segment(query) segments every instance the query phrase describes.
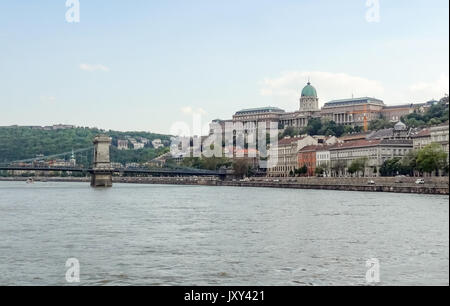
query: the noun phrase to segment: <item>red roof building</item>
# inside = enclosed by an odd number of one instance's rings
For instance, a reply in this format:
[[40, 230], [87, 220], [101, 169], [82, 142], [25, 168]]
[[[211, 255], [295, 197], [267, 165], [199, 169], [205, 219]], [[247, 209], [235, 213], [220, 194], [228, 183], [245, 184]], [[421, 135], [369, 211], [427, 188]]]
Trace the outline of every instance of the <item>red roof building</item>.
[[297, 156], [298, 158], [298, 168], [301, 168], [305, 166], [307, 167], [307, 176], [312, 177], [310, 176], [315, 176], [316, 166], [316, 152], [318, 149], [322, 149], [325, 147], [323, 146], [307, 146], [302, 149], [299, 152]]

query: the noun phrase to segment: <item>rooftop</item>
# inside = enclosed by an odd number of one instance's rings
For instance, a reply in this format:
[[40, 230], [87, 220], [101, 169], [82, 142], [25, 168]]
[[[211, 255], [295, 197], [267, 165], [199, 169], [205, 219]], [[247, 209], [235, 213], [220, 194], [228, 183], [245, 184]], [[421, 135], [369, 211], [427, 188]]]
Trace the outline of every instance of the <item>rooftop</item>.
[[317, 98], [317, 93], [316, 89], [312, 86], [310, 82], [308, 82], [306, 86], [303, 89], [301, 95], [303, 97], [313, 97]]
[[429, 137], [431, 135], [430, 130], [431, 129], [424, 129], [420, 131], [412, 136], [414, 138]]
[[374, 147], [380, 145], [397, 145], [412, 146], [412, 140], [406, 140], [402, 139], [398, 140], [388, 139], [377, 139], [375, 140], [360, 140], [337, 144], [331, 147], [330, 150], [334, 150], [347, 149], [355, 148]]
[[386, 110], [393, 109], [409, 109], [421, 106], [420, 104], [414, 104], [410, 103], [412, 104], [395, 105], [388, 105], [384, 106], [385, 111]]
[[236, 113], [235, 115], [255, 114], [266, 113], [285, 113], [285, 111], [284, 110], [277, 107], [273, 107], [269, 106], [268, 107], [254, 108], [248, 109], [244, 109], [237, 112]]
[[301, 149], [299, 152], [308, 152], [323, 151], [328, 150], [329, 146], [319, 145], [310, 145], [312, 146], [307, 146]]
[[289, 138], [285, 138], [279, 141], [278, 144], [279, 145], [288, 145], [294, 142], [299, 141], [304, 139], [306, 137], [293, 137]]
[[374, 98], [366, 97], [363, 97], [359, 98], [345, 99], [337, 100], [333, 100], [329, 102], [325, 103], [324, 108], [353, 105], [366, 104], [368, 103], [383, 106], [385, 106], [384, 102], [381, 100]]
[[371, 132], [367, 137], [367, 139], [380, 139], [393, 137], [394, 133], [394, 129], [392, 128], [386, 128], [388, 129], [383, 129]]
[[384, 145], [406, 145], [411, 146], [413, 145], [413, 141], [408, 139], [383, 139], [382, 141], [381, 139], [381, 144]]
[[360, 139], [365, 139], [369, 136], [371, 132], [365, 132], [363, 133], [358, 133], [348, 134], [343, 136], [338, 139], [341, 141], [348, 141]]
[[355, 141], [354, 141], [342, 143], [337, 144], [331, 147], [330, 150], [336, 150], [350, 148], [354, 148], [369, 147], [379, 145], [381, 142], [381, 140], [357, 140]]
[[449, 127], [449, 122], [447, 121], [448, 122], [444, 123], [430, 127], [432, 128], [429, 129], [433, 130], [437, 129], [446, 128], [448, 131]]

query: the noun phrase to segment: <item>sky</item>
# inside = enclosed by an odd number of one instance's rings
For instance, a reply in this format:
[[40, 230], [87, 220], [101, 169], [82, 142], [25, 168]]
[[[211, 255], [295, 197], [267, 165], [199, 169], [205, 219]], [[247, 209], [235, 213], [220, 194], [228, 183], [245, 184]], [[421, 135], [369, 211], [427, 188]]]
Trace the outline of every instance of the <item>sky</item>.
[[364, 96], [380, 98], [388, 105], [424, 102], [442, 97], [449, 92], [449, 0], [158, 0], [79, 0], [79, 22], [67, 22], [66, 0], [0, 0], [0, 125], [49, 125], [61, 123], [126, 131], [145, 131], [169, 133], [175, 121], [191, 124], [194, 115], [201, 116], [204, 125], [213, 119], [230, 119], [235, 112], [244, 108], [274, 106], [290, 111], [298, 110], [300, 93], [309, 78], [317, 90], [321, 106], [330, 100]]

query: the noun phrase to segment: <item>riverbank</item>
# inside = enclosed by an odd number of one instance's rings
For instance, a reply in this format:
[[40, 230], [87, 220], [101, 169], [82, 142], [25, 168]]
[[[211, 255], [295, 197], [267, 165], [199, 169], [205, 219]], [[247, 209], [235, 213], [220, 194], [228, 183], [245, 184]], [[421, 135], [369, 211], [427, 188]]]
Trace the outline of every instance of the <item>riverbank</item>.
[[[222, 181], [215, 178], [201, 178], [149, 177], [113, 177], [113, 183], [141, 184], [184, 185], [215, 186], [267, 188], [307, 189], [349, 191], [370, 192], [382, 192], [401, 193], [424, 194], [449, 195], [449, 183], [448, 178], [427, 178], [424, 185], [419, 185], [415, 184], [415, 178], [342, 178], [262, 178], [247, 180], [228, 180]], [[90, 178], [73, 178], [69, 177], [63, 178], [40, 178], [38, 177], [33, 179], [37, 182], [77, 182], [90, 183]], [[19, 177], [15, 178], [11, 177], [9, 178], [0, 178], [0, 181], [26, 181], [28, 178]], [[373, 180], [373, 185], [369, 184], [369, 180]]]

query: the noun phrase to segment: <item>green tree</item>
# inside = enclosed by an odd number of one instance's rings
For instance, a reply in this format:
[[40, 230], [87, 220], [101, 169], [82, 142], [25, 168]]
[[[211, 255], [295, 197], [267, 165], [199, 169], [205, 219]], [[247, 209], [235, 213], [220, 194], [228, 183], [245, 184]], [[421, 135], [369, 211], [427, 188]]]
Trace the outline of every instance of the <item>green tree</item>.
[[365, 173], [365, 170], [367, 165], [368, 159], [367, 157], [363, 157], [361, 158], [355, 159], [351, 164], [348, 169], [348, 172], [353, 175], [353, 174], [357, 174], [362, 173], [364, 177]]
[[394, 158], [385, 161], [380, 168], [380, 172], [381, 176], [385, 177], [394, 176], [400, 173], [401, 169], [401, 165], [400, 163], [401, 159], [399, 158]]
[[[14, 126], [12, 127], [0, 127], [0, 141], [2, 144], [0, 147], [0, 163], [6, 163], [14, 161], [34, 158], [40, 154], [47, 156], [68, 152], [66, 156], [62, 156], [59, 158], [70, 158], [70, 151], [87, 148], [94, 146], [92, 142], [95, 136], [101, 133], [106, 134], [112, 138], [111, 155], [112, 162], [146, 162], [168, 151], [167, 146], [170, 144], [170, 136], [143, 132], [128, 132], [104, 131], [94, 128], [86, 128], [82, 127], [57, 130]], [[135, 138], [142, 137], [150, 141], [143, 150], [139, 150], [118, 151], [116, 147], [118, 139], [125, 139], [129, 137]], [[91, 165], [93, 154], [91, 150], [85, 152], [76, 154], [77, 164], [87, 167]], [[155, 151], [150, 142], [157, 138], [162, 140], [166, 147]]]
[[369, 130], [371, 130], [371, 131], [384, 129], [391, 128], [394, 126], [394, 123], [393, 123], [388, 120], [384, 118], [379, 118], [381, 119], [374, 120], [370, 122], [369, 126]]
[[328, 163], [324, 162], [322, 163], [318, 166], [319, 170], [318, 171], [321, 176], [328, 175], [329, 175], [330, 171], [330, 165]]
[[[294, 137], [296, 136], [305, 134], [305, 131], [302, 129], [297, 128], [290, 126], [283, 131], [283, 132], [279, 134], [279, 139], [282, 139], [288, 136], [290, 137]], [[269, 143], [270, 141], [270, 133], [269, 135]]]
[[419, 169], [417, 163], [418, 151], [414, 150], [411, 150], [407, 155], [403, 157], [400, 163], [401, 173], [401, 174], [406, 175], [414, 176], [415, 172], [420, 170]]
[[235, 176], [241, 178], [248, 176], [248, 175], [250, 168], [248, 163], [247, 160], [243, 159], [235, 159], [233, 162], [232, 166], [234, 171]]
[[305, 176], [308, 172], [308, 167], [305, 165], [303, 165], [303, 166], [299, 168], [299, 175], [301, 176]]
[[349, 172], [352, 176], [353, 175], [359, 170], [357, 170], [357, 166], [353, 163], [349, 166], [348, 170], [348, 174]]
[[449, 119], [448, 97], [444, 97], [437, 103], [433, 105], [424, 113], [417, 111], [413, 113], [403, 117], [402, 120], [407, 126], [412, 127], [422, 127], [436, 125], [448, 121]]
[[441, 145], [436, 143], [432, 143], [419, 151], [417, 158], [417, 164], [420, 169], [424, 172], [429, 174], [439, 172], [437, 171], [441, 170], [445, 171], [447, 164], [447, 153], [443, 149]]
[[334, 162], [331, 168], [332, 171], [334, 176], [339, 176], [343, 174], [347, 165], [347, 163], [346, 162], [342, 160], [337, 160], [339, 161]]
[[184, 158], [181, 164], [181, 166], [189, 168], [201, 169], [204, 170], [217, 170], [223, 167], [229, 168], [232, 164], [232, 162], [230, 159], [222, 157], [200, 158], [195, 157], [190, 157], [188, 158]]
[[315, 170], [315, 174], [319, 177], [322, 177], [324, 175], [325, 171], [326, 171], [324, 166], [322, 165], [318, 165], [320, 166], [317, 166]]
[[322, 122], [320, 118], [313, 118], [309, 120], [308, 125], [306, 129], [307, 133], [312, 136], [317, 135], [319, 135], [319, 132], [322, 128]]

